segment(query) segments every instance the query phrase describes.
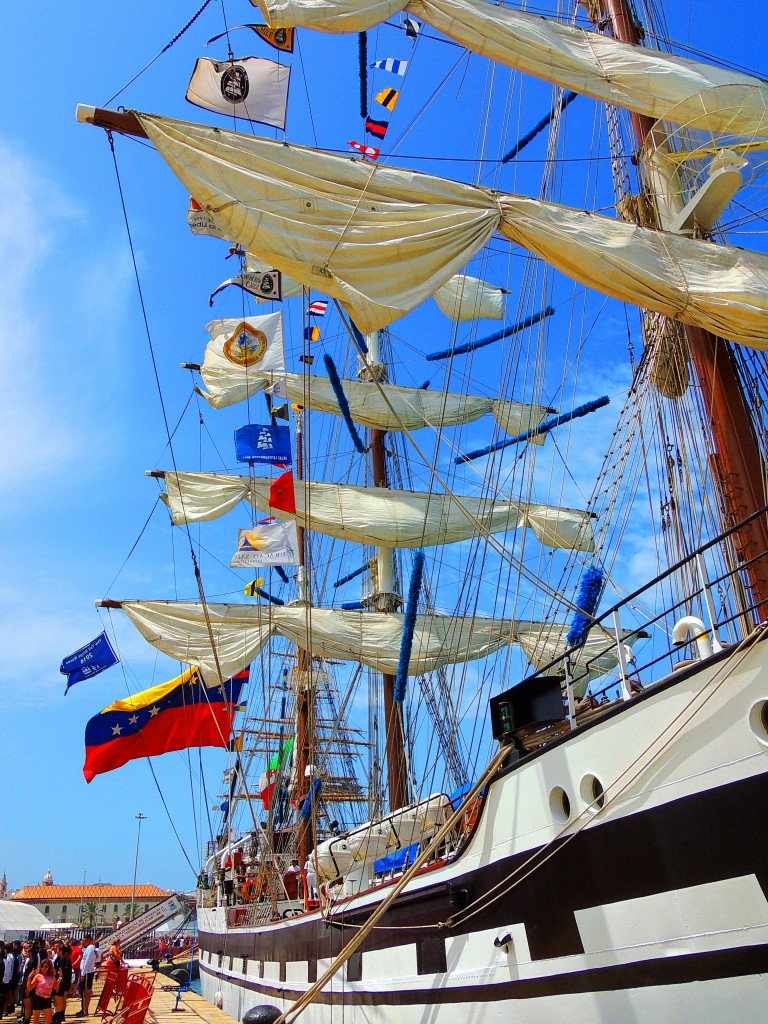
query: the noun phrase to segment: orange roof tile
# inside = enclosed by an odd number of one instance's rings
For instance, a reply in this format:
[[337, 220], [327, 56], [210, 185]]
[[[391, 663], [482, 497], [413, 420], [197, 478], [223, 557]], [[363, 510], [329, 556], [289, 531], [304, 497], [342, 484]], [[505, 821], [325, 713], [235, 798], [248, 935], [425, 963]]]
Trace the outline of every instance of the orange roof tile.
[[[105, 900], [131, 901], [134, 887], [130, 884], [99, 883], [85, 886], [81, 884], [67, 885], [40, 885], [24, 886], [15, 893], [12, 899], [26, 902], [43, 901], [47, 903], [60, 901]], [[137, 885], [135, 891], [135, 899], [164, 899], [171, 890], [164, 890], [152, 884]]]

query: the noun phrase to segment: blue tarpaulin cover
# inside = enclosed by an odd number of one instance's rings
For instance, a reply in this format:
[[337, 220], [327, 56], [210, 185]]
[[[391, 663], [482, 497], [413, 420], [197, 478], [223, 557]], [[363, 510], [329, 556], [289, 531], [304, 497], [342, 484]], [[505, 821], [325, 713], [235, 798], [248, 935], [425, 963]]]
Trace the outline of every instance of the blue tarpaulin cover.
[[468, 782], [451, 793], [449, 799], [453, 805], [454, 809], [458, 807], [466, 795], [471, 789], [474, 783]]
[[374, 874], [383, 874], [406, 866], [413, 861], [417, 854], [419, 847], [418, 842], [406, 847], [402, 848], [390, 854], [375, 861], [374, 868]]

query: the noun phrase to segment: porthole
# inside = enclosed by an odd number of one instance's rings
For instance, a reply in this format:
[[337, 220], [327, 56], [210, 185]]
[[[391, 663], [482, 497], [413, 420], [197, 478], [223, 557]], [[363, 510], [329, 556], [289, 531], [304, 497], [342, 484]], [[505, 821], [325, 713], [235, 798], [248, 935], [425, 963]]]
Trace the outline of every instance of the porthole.
[[762, 699], [754, 704], [751, 709], [749, 715], [749, 721], [750, 727], [754, 735], [763, 745], [768, 746], [768, 700]]
[[595, 775], [587, 774], [582, 778], [580, 788], [580, 794], [589, 811], [596, 814], [605, 804], [605, 791], [603, 785]]
[[571, 813], [571, 804], [567, 792], [561, 787], [557, 786], [551, 791], [549, 801], [550, 810], [555, 821], [561, 824], [565, 823], [569, 820]]

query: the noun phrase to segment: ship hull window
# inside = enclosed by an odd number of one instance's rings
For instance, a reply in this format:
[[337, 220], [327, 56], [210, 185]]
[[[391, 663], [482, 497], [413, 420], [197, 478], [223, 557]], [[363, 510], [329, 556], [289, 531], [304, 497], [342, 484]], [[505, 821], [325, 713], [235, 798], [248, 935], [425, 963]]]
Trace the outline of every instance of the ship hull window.
[[551, 812], [554, 819], [557, 823], [562, 824], [566, 823], [569, 819], [571, 814], [571, 805], [569, 796], [562, 787], [557, 786], [551, 791], [549, 802]]
[[362, 980], [362, 951], [356, 951], [348, 958], [346, 967], [347, 969], [347, 981], [352, 982], [357, 982]]
[[442, 937], [429, 936], [419, 939], [416, 946], [417, 962], [417, 971], [418, 975], [445, 973], [447, 968], [445, 942]]

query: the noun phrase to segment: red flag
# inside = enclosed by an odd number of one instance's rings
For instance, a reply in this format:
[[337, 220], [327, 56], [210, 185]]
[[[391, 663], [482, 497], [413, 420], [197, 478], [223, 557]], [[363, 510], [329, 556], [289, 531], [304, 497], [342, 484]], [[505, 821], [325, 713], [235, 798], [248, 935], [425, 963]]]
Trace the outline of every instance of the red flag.
[[286, 512], [296, 514], [296, 508], [294, 486], [294, 481], [292, 471], [288, 470], [273, 481], [270, 488], [269, 503], [270, 508], [274, 508]]
[[375, 160], [380, 156], [380, 149], [376, 147], [364, 145], [358, 142], [351, 140], [349, 140], [348, 144], [368, 158]]

